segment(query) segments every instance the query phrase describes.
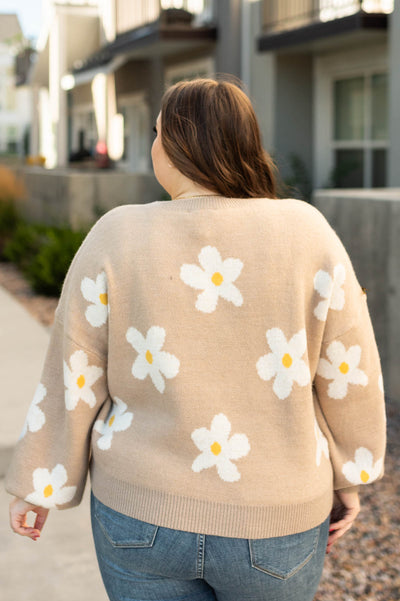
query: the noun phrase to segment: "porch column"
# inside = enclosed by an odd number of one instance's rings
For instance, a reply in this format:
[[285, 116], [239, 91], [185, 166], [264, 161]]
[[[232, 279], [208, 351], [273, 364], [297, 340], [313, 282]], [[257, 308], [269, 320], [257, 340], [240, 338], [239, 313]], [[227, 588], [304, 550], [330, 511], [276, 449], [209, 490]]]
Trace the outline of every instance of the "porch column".
[[157, 117], [160, 111], [160, 103], [165, 90], [165, 81], [164, 66], [162, 58], [156, 57], [150, 60], [149, 96], [148, 94], [150, 109], [150, 126], [149, 130], [150, 149], [154, 139], [154, 134], [152, 130], [153, 125], [155, 125]]
[[91, 86], [94, 110], [96, 122], [98, 138], [98, 142], [106, 146], [107, 140], [107, 75], [103, 73], [99, 73], [94, 76]]
[[[276, 72], [276, 58], [274, 52], [259, 52], [257, 42], [263, 31], [260, 2], [251, 2], [244, 0], [247, 5], [249, 28], [247, 32], [247, 43], [245, 39], [243, 46], [247, 44], [248, 50], [242, 55], [242, 80], [249, 90], [261, 129], [264, 148], [271, 153], [275, 147], [275, 116], [277, 109], [275, 104], [276, 92], [275, 88]], [[243, 12], [243, 20], [245, 20], [245, 12]]]
[[65, 166], [67, 163], [67, 99], [66, 92], [61, 87], [61, 78], [67, 71], [67, 58], [66, 54], [67, 48], [67, 19], [57, 10], [54, 19], [49, 35], [49, 89], [51, 134], [52, 138], [50, 155], [47, 162], [48, 167]]
[[218, 34], [218, 38], [216, 52], [216, 73], [229, 73], [239, 77], [242, 75], [241, 70], [241, 0], [219, 0], [216, 3]]
[[400, 172], [399, 168], [400, 162], [400, 67], [400, 0], [395, 0], [393, 13], [389, 17], [389, 131], [390, 141], [388, 163], [388, 186], [395, 187], [400, 187]]
[[31, 90], [32, 90], [31, 103], [31, 128], [30, 145], [29, 152], [30, 156], [38, 156], [40, 152], [39, 127], [39, 85], [33, 84]]

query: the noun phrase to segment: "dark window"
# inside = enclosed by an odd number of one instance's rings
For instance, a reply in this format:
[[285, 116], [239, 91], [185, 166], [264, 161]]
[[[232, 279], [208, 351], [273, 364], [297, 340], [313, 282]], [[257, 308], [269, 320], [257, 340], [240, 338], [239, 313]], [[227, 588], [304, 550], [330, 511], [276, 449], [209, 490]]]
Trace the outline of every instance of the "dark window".
[[335, 187], [342, 188], [362, 188], [364, 185], [364, 151], [359, 149], [349, 150], [351, 149], [341, 149], [335, 151], [335, 159], [334, 182]]

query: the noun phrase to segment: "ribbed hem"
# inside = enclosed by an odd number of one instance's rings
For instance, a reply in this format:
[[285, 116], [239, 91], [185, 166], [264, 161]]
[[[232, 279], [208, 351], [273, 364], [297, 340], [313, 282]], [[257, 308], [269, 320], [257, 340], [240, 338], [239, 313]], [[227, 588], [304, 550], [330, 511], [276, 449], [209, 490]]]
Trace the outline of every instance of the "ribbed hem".
[[242, 506], [214, 502], [145, 488], [118, 480], [102, 471], [98, 466], [92, 465], [91, 472], [91, 481], [93, 493], [102, 503], [119, 512], [137, 519], [166, 528], [219, 536], [256, 539], [283, 536], [307, 530], [321, 524], [330, 513], [332, 506], [332, 490], [327, 491], [322, 495], [306, 503], [293, 505], [259, 506]]
[[177, 209], [184, 209], [188, 210], [201, 209], [214, 209], [232, 207], [242, 208], [261, 201], [262, 202], [272, 201], [276, 199], [264, 198], [232, 198], [215, 195], [216, 196], [207, 195], [203, 196], [200, 196], [184, 198], [174, 199], [170, 201], [161, 201], [160, 204], [167, 208], [172, 210]]

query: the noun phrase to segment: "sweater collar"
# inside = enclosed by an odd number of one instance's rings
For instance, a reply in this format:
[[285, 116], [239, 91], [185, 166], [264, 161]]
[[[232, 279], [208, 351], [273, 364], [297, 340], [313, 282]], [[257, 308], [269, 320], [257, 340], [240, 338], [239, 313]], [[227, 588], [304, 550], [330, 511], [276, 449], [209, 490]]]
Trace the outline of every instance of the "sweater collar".
[[250, 205], [258, 201], [272, 200], [265, 198], [232, 198], [215, 195], [216, 196], [208, 195], [175, 199], [164, 203], [173, 208], [196, 209], [206, 209], [215, 208], [213, 209], [228, 207], [238, 207], [238, 208]]

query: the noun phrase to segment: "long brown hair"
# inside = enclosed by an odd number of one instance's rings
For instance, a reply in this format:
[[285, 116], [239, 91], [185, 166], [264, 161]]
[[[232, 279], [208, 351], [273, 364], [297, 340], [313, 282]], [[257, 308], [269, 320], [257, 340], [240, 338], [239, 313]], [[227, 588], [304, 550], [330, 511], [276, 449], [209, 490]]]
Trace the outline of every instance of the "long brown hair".
[[238, 86], [228, 81], [216, 81], [212, 79], [197, 79], [190, 81], [181, 81], [169, 88], [164, 94], [161, 104], [161, 137], [164, 150], [175, 167], [189, 179], [221, 195], [231, 197], [276, 197], [275, 167], [273, 161], [262, 147], [260, 130], [254, 110], [248, 97]]

